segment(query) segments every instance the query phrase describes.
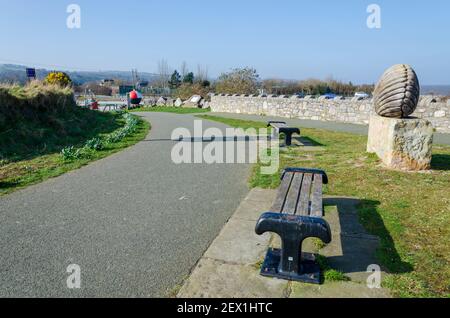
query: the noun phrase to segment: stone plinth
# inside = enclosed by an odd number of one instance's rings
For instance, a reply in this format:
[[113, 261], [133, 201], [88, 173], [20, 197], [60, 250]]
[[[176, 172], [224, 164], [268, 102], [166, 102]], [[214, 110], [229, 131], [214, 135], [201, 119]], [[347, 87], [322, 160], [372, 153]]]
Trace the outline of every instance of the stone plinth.
[[397, 119], [391, 118], [387, 118], [376, 115], [372, 115], [370, 118], [369, 134], [367, 151], [370, 153], [376, 153], [387, 167], [395, 169], [408, 170], [425, 170], [430, 169], [432, 154], [433, 134], [434, 130], [432, 125], [428, 120], [412, 118]]

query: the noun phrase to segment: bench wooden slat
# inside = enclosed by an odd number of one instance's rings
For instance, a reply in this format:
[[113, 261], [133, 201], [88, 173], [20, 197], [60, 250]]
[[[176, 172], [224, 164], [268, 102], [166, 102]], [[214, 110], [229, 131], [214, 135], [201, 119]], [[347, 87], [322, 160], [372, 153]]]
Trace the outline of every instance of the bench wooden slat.
[[311, 188], [312, 181], [313, 175], [311, 174], [304, 174], [303, 179], [299, 201], [296, 213], [298, 215], [303, 215], [308, 216], [309, 214], [309, 204]]
[[293, 178], [290, 189], [288, 193], [284, 207], [282, 213], [289, 214], [295, 214], [296, 209], [297, 207], [297, 203], [299, 199], [300, 188], [302, 184], [303, 176], [304, 175], [300, 173], [296, 173]]
[[322, 175], [315, 174], [314, 177], [312, 189], [311, 200], [311, 210], [310, 215], [314, 217], [324, 217], [323, 204], [322, 192], [323, 188], [323, 179]]
[[284, 177], [282, 181], [281, 185], [274, 203], [271, 209], [272, 212], [281, 212], [285, 203], [286, 197], [288, 193], [294, 173], [287, 173]]

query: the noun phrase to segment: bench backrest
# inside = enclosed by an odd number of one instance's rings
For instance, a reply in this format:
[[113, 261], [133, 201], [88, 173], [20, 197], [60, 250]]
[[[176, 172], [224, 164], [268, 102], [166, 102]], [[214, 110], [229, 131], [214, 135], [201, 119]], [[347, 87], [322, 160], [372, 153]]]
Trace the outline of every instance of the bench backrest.
[[281, 123], [281, 122], [279, 123], [270, 123], [270, 126], [274, 127], [272, 128], [277, 128], [277, 129], [281, 128], [285, 128], [289, 126], [285, 123]]
[[276, 199], [271, 211], [285, 214], [309, 216], [314, 217], [324, 217], [322, 193], [324, 176], [322, 174], [297, 172], [288, 172], [285, 173]]

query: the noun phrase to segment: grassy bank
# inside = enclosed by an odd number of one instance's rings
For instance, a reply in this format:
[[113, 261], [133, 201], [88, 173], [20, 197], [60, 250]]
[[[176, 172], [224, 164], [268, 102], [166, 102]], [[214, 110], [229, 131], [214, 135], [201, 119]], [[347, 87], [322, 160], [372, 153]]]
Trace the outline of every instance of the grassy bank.
[[189, 114], [206, 113], [210, 112], [210, 109], [193, 108], [173, 107], [164, 107], [156, 106], [154, 107], [142, 107], [131, 110], [129, 111], [132, 112], [163, 112], [168, 113], [185, 114]]
[[[366, 153], [367, 137], [350, 134], [302, 128], [302, 136], [307, 138], [316, 145], [320, 145], [323, 151], [304, 152], [301, 147], [294, 147], [281, 153], [281, 168], [289, 166], [322, 168], [329, 174], [330, 183], [325, 189], [325, 195], [349, 196], [360, 198], [359, 215], [360, 221], [369, 232], [381, 238], [381, 245], [377, 252], [378, 261], [391, 273], [384, 282], [384, 286], [389, 287], [396, 297], [450, 297], [450, 198], [448, 194], [450, 186], [450, 146], [435, 146], [433, 152], [432, 171], [423, 173], [412, 173], [392, 171], [383, 168], [377, 157]], [[261, 175], [258, 164], [254, 169], [250, 182], [253, 187], [276, 188], [280, 184], [279, 174], [271, 176]], [[211, 116], [198, 116], [205, 119], [214, 120], [235, 127], [264, 127], [263, 123], [237, 120]]]
[[[127, 120], [120, 113], [102, 113], [79, 108], [74, 105], [71, 89], [43, 85], [36, 82], [26, 87], [12, 86], [0, 86], [0, 195], [6, 194], [29, 185], [37, 183], [77, 168], [121, 150], [140, 141], [148, 134], [149, 124], [138, 118], [135, 127], [126, 134], [118, 135], [127, 124]], [[108, 136], [112, 136], [117, 138], [109, 138], [111, 142], [104, 143], [100, 146], [98, 141]], [[66, 156], [61, 155], [63, 150]], [[74, 155], [70, 156], [71, 150]]]

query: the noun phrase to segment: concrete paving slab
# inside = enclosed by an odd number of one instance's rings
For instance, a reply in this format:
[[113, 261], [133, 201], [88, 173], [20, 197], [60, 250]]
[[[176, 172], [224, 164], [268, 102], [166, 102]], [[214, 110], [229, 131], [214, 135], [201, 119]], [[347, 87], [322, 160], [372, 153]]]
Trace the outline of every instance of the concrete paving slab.
[[210, 259], [203, 258], [199, 263], [188, 280], [181, 289], [177, 297], [180, 298], [281, 298], [286, 297], [287, 292], [288, 282], [280, 280], [262, 277], [259, 273], [255, 266], [233, 265]]
[[338, 233], [350, 236], [360, 236], [367, 239], [379, 239], [375, 236], [371, 235], [367, 232], [359, 221], [357, 206], [360, 202], [357, 198], [347, 197], [328, 197], [324, 199], [324, 203], [328, 208], [325, 217], [330, 224], [332, 231]]
[[375, 240], [367, 240], [358, 238], [354, 238], [342, 236], [336, 236], [332, 243], [328, 245], [319, 252], [321, 254], [327, 257], [327, 261], [330, 267], [334, 269], [342, 272], [353, 281], [361, 282], [365, 282], [371, 273], [367, 272], [368, 267], [373, 264], [377, 265], [379, 263], [376, 258], [374, 253], [379, 246], [379, 242]]
[[322, 285], [311, 285], [293, 282], [291, 288], [290, 298], [390, 298], [390, 294], [384, 289], [369, 289], [366, 285], [352, 282], [333, 282]]
[[[342, 272], [353, 281], [360, 282], [365, 282], [370, 274], [366, 271], [370, 265], [377, 264], [376, 252], [380, 243], [378, 237], [368, 234], [364, 228], [359, 222], [357, 209], [358, 199], [347, 197], [328, 197], [323, 202], [329, 207], [325, 217], [329, 224], [332, 230], [332, 242], [320, 250], [320, 254], [325, 256], [330, 267]], [[386, 273], [382, 272], [382, 278]]]
[[256, 223], [262, 213], [269, 210], [276, 194], [276, 190], [268, 190], [256, 188], [251, 190], [247, 196], [242, 202], [230, 220], [224, 227], [219, 235], [211, 245], [205, 254], [205, 257], [230, 263], [248, 265], [257, 263], [265, 254], [269, 246], [271, 234], [267, 233], [260, 236], [256, 235], [255, 230]]
[[255, 225], [263, 213], [269, 211], [273, 201], [268, 200], [266, 201], [271, 202], [266, 204], [262, 201], [267, 199], [263, 199], [259, 201], [255, 200], [244, 200], [236, 211], [233, 217], [234, 218], [242, 220], [253, 221]]
[[277, 190], [269, 189], [255, 188], [251, 190], [251, 191], [247, 196], [244, 201], [250, 201], [257, 204], [258, 206], [263, 208], [263, 210], [271, 209], [270, 208], [272, 204], [275, 199], [277, 192]]
[[270, 233], [259, 236], [255, 233], [255, 221], [248, 221], [235, 219], [231, 219], [225, 226], [219, 235], [209, 248], [205, 254], [205, 257], [229, 263], [237, 264], [250, 265], [256, 263], [266, 253], [270, 240]]

